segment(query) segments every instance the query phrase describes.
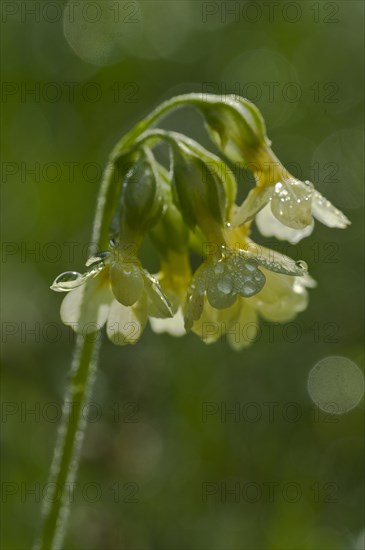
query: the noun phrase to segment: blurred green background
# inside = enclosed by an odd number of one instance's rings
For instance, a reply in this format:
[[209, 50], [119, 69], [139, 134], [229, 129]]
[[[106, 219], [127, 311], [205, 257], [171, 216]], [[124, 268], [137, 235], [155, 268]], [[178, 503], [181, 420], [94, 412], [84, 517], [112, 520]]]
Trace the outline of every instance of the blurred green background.
[[[92, 408], [86, 411], [88, 425], [78, 483], [69, 496], [73, 501], [65, 549], [106, 550], [360, 549], [364, 547], [363, 507], [364, 405], [354, 395], [363, 391], [357, 369], [340, 359], [339, 383], [352, 410], [338, 415], [323, 412], [313, 403], [306, 387], [311, 368], [327, 356], [341, 356], [361, 367], [363, 358], [362, 221], [364, 200], [362, 102], [363, 92], [363, 1], [278, 2], [124, 1], [2, 1], [2, 101], [3, 275], [6, 283], [2, 311], [3, 375], [5, 382], [2, 395], [3, 491], [2, 549], [29, 549], [38, 526], [41, 500], [47, 497], [47, 477], [73, 345], [73, 334], [59, 322], [60, 296], [48, 289], [56, 274], [71, 269], [83, 271], [101, 171], [111, 147], [121, 135], [162, 100], [183, 92], [237, 93], [255, 101], [265, 118], [274, 151], [293, 173], [313, 181], [319, 190], [352, 219], [348, 230], [332, 230], [317, 223], [313, 235], [294, 247], [277, 242], [278, 250], [306, 261], [319, 286], [310, 292], [310, 306], [289, 326], [263, 324], [258, 343], [238, 354], [222, 342], [207, 347], [193, 334], [180, 339], [154, 335], [148, 327], [137, 347], [117, 348], [104, 339]], [[186, 109], [170, 117], [165, 124], [196, 137], [213, 150], [196, 115]], [[248, 174], [239, 173], [241, 197], [253, 183]], [[148, 243], [143, 252], [152, 271], [159, 266]], [[260, 243], [271, 244], [255, 232], [253, 237]]]

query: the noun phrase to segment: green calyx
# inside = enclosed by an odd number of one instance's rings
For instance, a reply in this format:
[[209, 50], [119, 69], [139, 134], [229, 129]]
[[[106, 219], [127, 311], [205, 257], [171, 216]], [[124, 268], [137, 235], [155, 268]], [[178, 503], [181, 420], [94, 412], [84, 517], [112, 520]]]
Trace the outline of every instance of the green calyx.
[[160, 217], [163, 207], [163, 198], [159, 173], [157, 163], [150, 150], [143, 149], [139, 158], [135, 164], [126, 175], [122, 184], [121, 203], [121, 226], [139, 234], [143, 234], [155, 224]]
[[196, 104], [196, 105], [203, 115], [206, 127], [210, 136], [216, 145], [229, 160], [242, 166], [252, 165], [255, 161], [261, 149], [268, 145], [269, 141], [266, 135], [266, 129], [264, 120], [260, 112], [253, 103], [246, 99], [235, 96], [227, 96], [223, 99], [218, 96], [209, 96], [205, 101], [203, 100]]
[[188, 225], [193, 229], [198, 224], [204, 232], [206, 225], [212, 222], [223, 226], [225, 220], [226, 204], [226, 197], [224, 189], [218, 177], [202, 159], [181, 144], [180, 146], [173, 147], [173, 188], [175, 200], [181, 211], [184, 219]]

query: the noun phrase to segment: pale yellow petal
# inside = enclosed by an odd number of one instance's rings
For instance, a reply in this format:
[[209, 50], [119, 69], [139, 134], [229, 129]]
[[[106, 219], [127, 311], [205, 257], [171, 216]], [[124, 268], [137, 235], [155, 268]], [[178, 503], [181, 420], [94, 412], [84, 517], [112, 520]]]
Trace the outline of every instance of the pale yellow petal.
[[184, 319], [181, 308], [179, 308], [172, 318], [160, 318], [150, 317], [149, 321], [152, 329], [156, 334], [160, 334], [166, 332], [173, 336], [178, 337], [185, 335], [186, 333], [184, 325]]
[[217, 341], [222, 335], [221, 329], [221, 325], [219, 319], [219, 312], [224, 310], [218, 310], [211, 306], [206, 298], [204, 298], [203, 304], [203, 310], [201, 315], [199, 319], [195, 321], [193, 325], [191, 330], [196, 334], [202, 339], [204, 343], [209, 344]]
[[249, 305], [247, 300], [240, 298], [238, 302], [240, 307], [238, 315], [234, 319], [233, 317], [226, 331], [227, 340], [229, 344], [234, 350], [239, 351], [253, 344], [256, 338], [259, 326], [258, 316], [255, 310]]
[[122, 345], [136, 344], [142, 334], [146, 324], [148, 316], [147, 315], [146, 299], [144, 295], [134, 306], [127, 307], [114, 300], [111, 306], [107, 322], [107, 333], [108, 337], [114, 344], [124, 346]]
[[255, 222], [261, 234], [266, 237], [275, 237], [281, 240], [285, 240], [293, 244], [297, 243], [312, 233], [314, 228], [314, 222], [312, 219], [310, 224], [301, 229], [294, 229], [285, 225], [274, 216], [271, 209], [271, 205], [267, 205], [256, 215]]
[[265, 319], [274, 322], [286, 322], [291, 320], [300, 312], [306, 309], [308, 302], [308, 294], [305, 287], [306, 285], [302, 281], [303, 277], [292, 277], [265, 271], [267, 281], [265, 286], [262, 291], [248, 301]]
[[271, 199], [271, 209], [273, 214], [279, 222], [293, 229], [303, 229], [313, 224], [312, 215], [312, 208], [313, 186], [292, 178], [276, 184]]
[[147, 297], [148, 303], [148, 310], [149, 316], [153, 317], [162, 318], [173, 318], [173, 312], [169, 301], [160, 286], [157, 279], [145, 270], [143, 276], [144, 276], [145, 292]]
[[324, 197], [316, 190], [313, 197], [313, 215], [321, 222], [327, 226], [333, 228], [345, 228], [351, 223], [349, 219], [329, 201]]
[[192, 331], [200, 337], [204, 343], [209, 344], [219, 341], [224, 341], [226, 331], [230, 329], [234, 320], [238, 317], [240, 309], [238, 300], [230, 307], [220, 310], [215, 308], [210, 305], [209, 301], [205, 297], [203, 312], [199, 320], [195, 321]]
[[65, 324], [72, 327], [76, 332], [84, 334], [90, 333], [100, 329], [105, 324], [113, 297], [108, 280], [107, 275], [101, 274], [94, 279], [90, 279], [83, 285], [73, 290], [66, 295], [62, 303], [60, 312], [62, 321]]

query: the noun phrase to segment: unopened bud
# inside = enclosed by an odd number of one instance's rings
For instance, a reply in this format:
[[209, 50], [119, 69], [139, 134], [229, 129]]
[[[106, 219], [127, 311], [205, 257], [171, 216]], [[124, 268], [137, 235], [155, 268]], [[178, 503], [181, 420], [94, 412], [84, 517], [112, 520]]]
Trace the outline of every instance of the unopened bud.
[[163, 205], [163, 199], [160, 187], [159, 176], [157, 168], [157, 164], [152, 154], [149, 150], [144, 150], [142, 156], [132, 169], [128, 172], [123, 183], [122, 196], [122, 226], [126, 226], [131, 230], [136, 232], [142, 234], [156, 223], [162, 211]]
[[174, 174], [173, 185], [174, 191], [178, 205], [187, 224], [191, 227], [199, 226], [205, 233], [209, 232], [209, 227], [218, 226], [222, 227], [225, 221], [226, 205], [226, 198], [224, 186], [218, 176], [200, 158], [183, 145], [173, 147], [174, 167]]

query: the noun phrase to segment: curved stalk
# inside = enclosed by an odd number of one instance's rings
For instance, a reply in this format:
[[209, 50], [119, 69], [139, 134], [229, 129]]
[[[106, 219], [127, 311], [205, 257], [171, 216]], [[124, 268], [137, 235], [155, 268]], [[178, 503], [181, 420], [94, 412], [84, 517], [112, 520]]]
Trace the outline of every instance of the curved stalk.
[[139, 136], [173, 110], [188, 105], [199, 106], [199, 104], [204, 103], [204, 94], [192, 93], [190, 94], [184, 94], [170, 99], [162, 103], [141, 121], [134, 126], [117, 144], [113, 152], [114, 158], [116, 158], [123, 154], [128, 148], [132, 146]]
[[[77, 474], [86, 425], [84, 412], [90, 398], [96, 374], [100, 335], [97, 331], [87, 335], [78, 335], [70, 373], [70, 380], [65, 394], [61, 424], [59, 428], [47, 486], [47, 497], [43, 500], [42, 513], [43, 523], [41, 532], [34, 545], [34, 550], [56, 550], [62, 548], [71, 499], [69, 494]], [[97, 202], [92, 234], [93, 252], [106, 249], [109, 241], [109, 229], [118, 199], [123, 171], [128, 167], [123, 167], [123, 160], [128, 159], [128, 149], [143, 132], [172, 109], [194, 101], [192, 95], [179, 96], [162, 104], [121, 139], [112, 151], [103, 176]]]

